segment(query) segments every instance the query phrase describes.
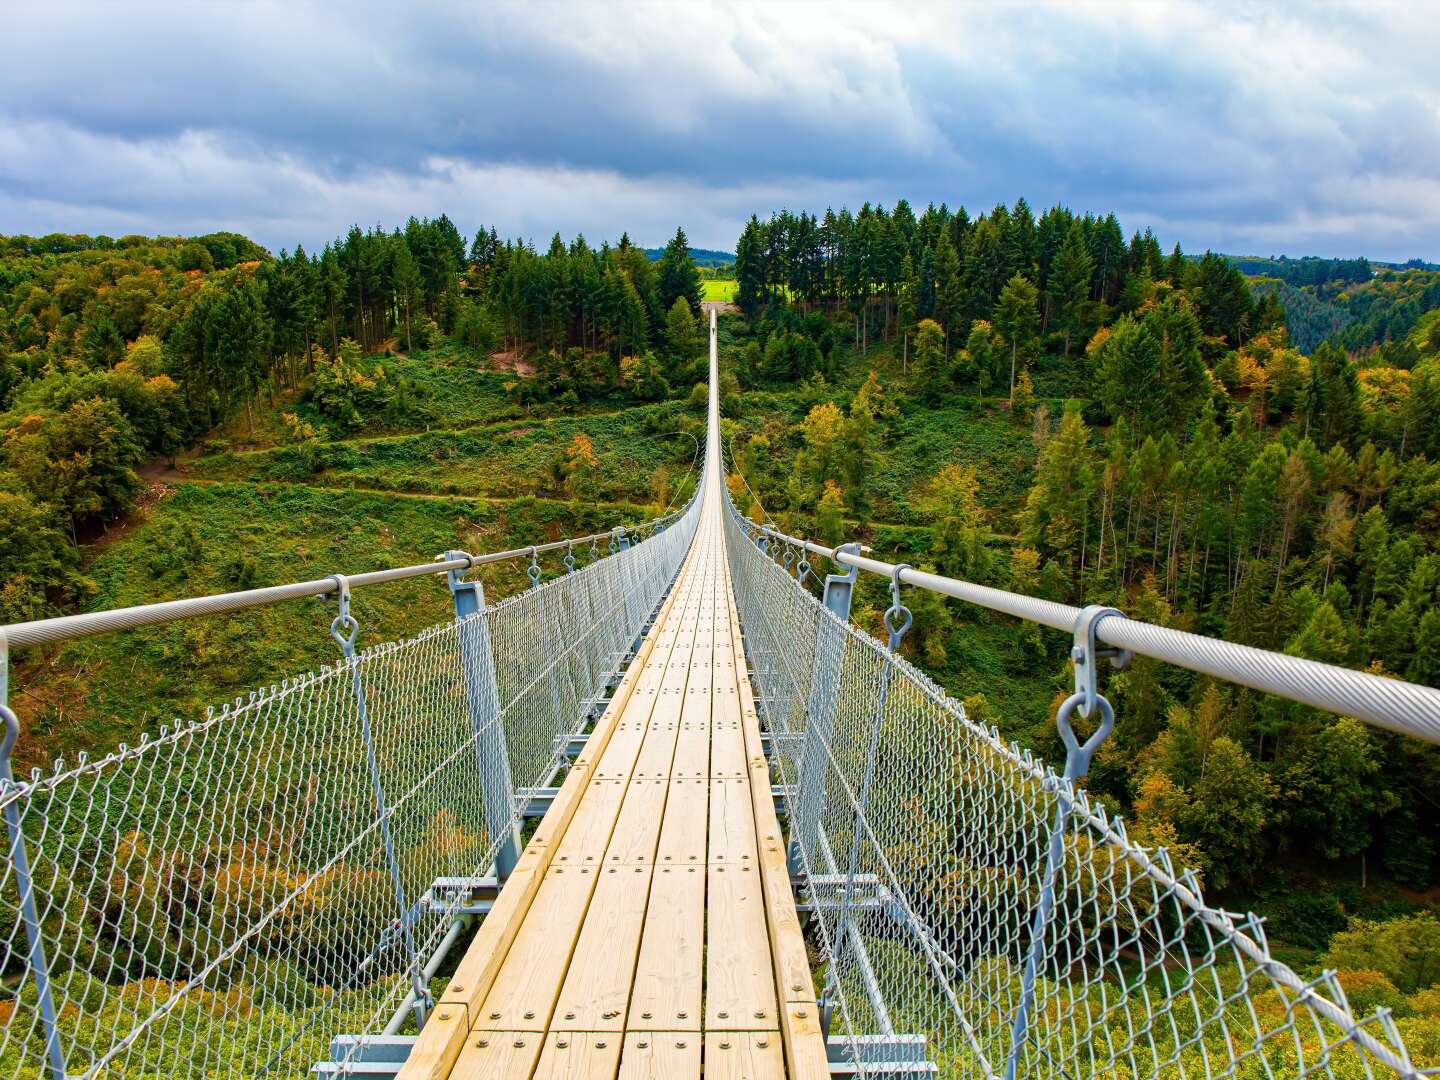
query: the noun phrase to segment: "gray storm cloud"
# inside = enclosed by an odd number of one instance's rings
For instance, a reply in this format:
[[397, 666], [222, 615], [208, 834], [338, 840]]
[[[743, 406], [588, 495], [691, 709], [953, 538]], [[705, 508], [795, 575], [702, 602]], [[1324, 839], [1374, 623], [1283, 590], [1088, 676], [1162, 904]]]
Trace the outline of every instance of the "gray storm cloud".
[[748, 213], [905, 198], [981, 208], [1024, 194], [1034, 204], [1118, 211], [1127, 229], [1147, 225], [1190, 248], [1405, 258], [1440, 254], [1440, 72], [1432, 62], [1433, 16], [1420, 5], [1231, 9], [1191, 3], [1023, 5], [469, 5], [164, 5], [25, 4], [7, 14], [7, 64], [0, 67], [0, 231], [170, 232], [238, 228], [274, 248], [323, 242], [352, 223], [395, 225], [411, 214], [449, 213], [464, 228], [495, 223], [505, 234], [546, 238], [551, 231], [658, 242], [683, 222], [695, 244], [729, 248]]

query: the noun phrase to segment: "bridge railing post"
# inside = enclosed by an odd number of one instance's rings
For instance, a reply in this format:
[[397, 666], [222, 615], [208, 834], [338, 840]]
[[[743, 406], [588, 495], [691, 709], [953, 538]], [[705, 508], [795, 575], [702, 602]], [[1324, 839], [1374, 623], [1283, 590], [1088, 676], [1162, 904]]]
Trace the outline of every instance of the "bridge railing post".
[[[1123, 650], [1100, 648], [1096, 638], [1095, 628], [1105, 617], [1122, 614], [1115, 609], [1093, 604], [1082, 610], [1076, 621], [1071, 656], [1074, 666], [1075, 691], [1057, 709], [1056, 722], [1068, 754], [1063, 779], [1067, 784], [1085, 777], [1095, 753], [1114, 728], [1114, 711], [1109, 701], [1098, 692], [1098, 669], [1101, 660], [1108, 657], [1117, 669], [1125, 666], [1131, 655]], [[1048, 840], [1037, 905], [1032, 919], [1030, 946], [1022, 976], [1020, 1000], [1013, 1021], [1003, 1080], [1016, 1080], [1021, 1052], [1027, 1037], [1040, 965], [1044, 959], [1056, 902], [1056, 884], [1064, 862], [1064, 840], [1071, 818], [1071, 805], [1058, 797]], [[1082, 745], [1076, 736], [1069, 720], [1076, 711], [1086, 717], [1099, 708], [1100, 724]]]
[[[846, 573], [826, 575], [822, 596], [824, 607], [837, 618], [820, 617], [817, 622], [812, 678], [807, 700], [805, 726], [801, 739], [801, 751], [792, 826], [792, 841], [789, 854], [791, 874], [798, 874], [803, 865], [802, 854], [807, 854], [813, 859], [824, 809], [824, 792], [846, 636], [852, 597], [858, 571], [851, 565]], [[836, 550], [859, 554], [860, 544], [844, 544]]]
[[[492, 843], [499, 840], [495, 858], [497, 878], [503, 882], [518, 861], [520, 849], [517, 806], [505, 731], [501, 721], [498, 685], [482, 582], [462, 580], [462, 571], [451, 570], [446, 574], [454, 602], [458, 628], [462, 668], [479, 777], [482, 784], [486, 823]], [[444, 556], [448, 560], [465, 557], [463, 552], [451, 551]]]
[[422, 970], [415, 943], [412, 925], [414, 914], [407, 899], [401, 867], [395, 846], [392, 824], [393, 808], [388, 804], [379, 754], [376, 747], [361, 661], [355, 648], [360, 626], [350, 611], [351, 594], [349, 581], [344, 574], [332, 575], [338, 602], [338, 613], [330, 625], [331, 636], [339, 645], [351, 676], [351, 687], [369, 772], [378, 823], [397, 906], [399, 931], [409, 966], [417, 1028], [424, 1028], [432, 1000], [421, 974]]
[[[36, 901], [34, 884], [24, 835], [21, 806], [17, 800], [6, 800], [4, 816], [8, 840], [7, 858], [12, 870], [28, 947], [26, 957], [30, 978], [34, 979], [51, 1080], [64, 1080], [67, 1075], [65, 1057], [51, 983], [42, 921]], [[9, 653], [5, 635], [0, 631], [0, 724], [0, 796], [6, 795], [14, 783], [10, 759], [19, 734], [19, 720], [8, 704]]]

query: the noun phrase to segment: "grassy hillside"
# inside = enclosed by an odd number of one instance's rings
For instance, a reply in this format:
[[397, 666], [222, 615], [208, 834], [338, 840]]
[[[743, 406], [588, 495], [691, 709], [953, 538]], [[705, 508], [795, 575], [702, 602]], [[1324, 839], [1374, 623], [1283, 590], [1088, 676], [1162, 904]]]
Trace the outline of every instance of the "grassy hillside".
[[[478, 552], [511, 548], [645, 518], [646, 508], [626, 503], [581, 507], [546, 499], [493, 500], [409, 497], [330, 490], [295, 484], [182, 483], [169, 487], [135, 527], [99, 552], [86, 570], [93, 587], [86, 608], [98, 610], [376, 569], [425, 562], [451, 547]], [[111, 747], [175, 719], [189, 720], [243, 692], [333, 661], [338, 654], [328, 632], [334, 606], [306, 599], [215, 618], [196, 619], [81, 640], [20, 654], [12, 682], [13, 701], [29, 722], [16, 759], [24, 767], [47, 764], [50, 758]], [[453, 615], [444, 579], [421, 579], [358, 590], [353, 601], [365, 645], [409, 634]], [[491, 566], [482, 575], [492, 598], [524, 586], [522, 563]], [[543, 561], [547, 574], [564, 570], [556, 557]]]
[[187, 465], [187, 472], [201, 479], [299, 480], [318, 485], [439, 494], [514, 497], [531, 494], [565, 497], [564, 477], [553, 468], [577, 434], [589, 437], [598, 460], [594, 483], [596, 499], [645, 501], [655, 469], [663, 464], [684, 471], [694, 458], [695, 443], [670, 431], [680, 410], [678, 404], [662, 404], [590, 416], [508, 421], [460, 430], [436, 430], [421, 434], [354, 439], [203, 456]]

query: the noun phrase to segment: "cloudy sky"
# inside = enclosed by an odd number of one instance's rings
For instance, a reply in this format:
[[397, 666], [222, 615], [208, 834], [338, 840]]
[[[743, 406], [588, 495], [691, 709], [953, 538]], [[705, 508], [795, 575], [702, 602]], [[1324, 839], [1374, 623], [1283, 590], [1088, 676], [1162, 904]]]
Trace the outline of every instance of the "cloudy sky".
[[729, 248], [749, 213], [910, 198], [983, 208], [1024, 194], [1033, 205], [1117, 212], [1127, 230], [1151, 224], [1164, 242], [1235, 252], [1440, 258], [1440, 32], [1430, 0], [1389, 4], [1192, 3], [852, 4], [549, 3], [347, 4], [7, 1], [0, 80], [0, 232], [176, 233], [235, 228], [272, 247], [316, 244], [346, 228], [447, 212], [467, 233], [482, 223], [543, 242], [553, 232], [658, 243], [682, 223], [696, 246]]

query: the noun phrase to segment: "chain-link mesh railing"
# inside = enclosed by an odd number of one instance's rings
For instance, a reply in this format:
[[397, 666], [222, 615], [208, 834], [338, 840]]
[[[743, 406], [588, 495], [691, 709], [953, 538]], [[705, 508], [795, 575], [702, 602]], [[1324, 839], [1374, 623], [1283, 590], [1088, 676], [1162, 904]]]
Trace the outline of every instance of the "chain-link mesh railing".
[[336, 1032], [376, 1033], [423, 982], [424, 964], [453, 926], [456, 909], [437, 881], [481, 878], [518, 822], [513, 792], [503, 792], [511, 817], [496, 824], [494, 779], [504, 763], [515, 785], [542, 785], [560, 763], [566, 740], [608, 684], [676, 573], [695, 529], [697, 501], [653, 537], [551, 579], [465, 618], [349, 655], [334, 666], [258, 691], [209, 715], [94, 760], [65, 764], [26, 780], [0, 779], [9, 855], [0, 863], [0, 1077], [160, 1077], [297, 1075], [325, 1056]]
[[879, 1072], [879, 1061], [931, 1060], [945, 1077], [1418, 1076], [1396, 1022], [1385, 1012], [1359, 1019], [1332, 975], [1306, 982], [1269, 954], [1260, 921], [1208, 907], [1193, 875], [1127, 838], [1125, 826], [1044, 764], [967, 718], [959, 704], [901, 657], [831, 613], [795, 580], [779, 550], [762, 551], [756, 529], [730, 508], [726, 538], [750, 670], [776, 752], [796, 868], [805, 878], [827, 964], [828, 989], [836, 1010], [832, 1034], [844, 1036], [860, 1074]]

